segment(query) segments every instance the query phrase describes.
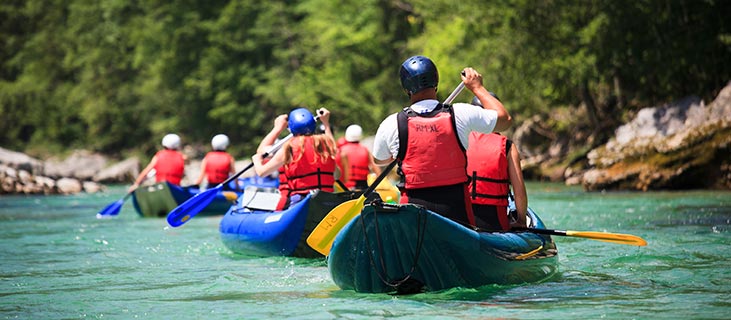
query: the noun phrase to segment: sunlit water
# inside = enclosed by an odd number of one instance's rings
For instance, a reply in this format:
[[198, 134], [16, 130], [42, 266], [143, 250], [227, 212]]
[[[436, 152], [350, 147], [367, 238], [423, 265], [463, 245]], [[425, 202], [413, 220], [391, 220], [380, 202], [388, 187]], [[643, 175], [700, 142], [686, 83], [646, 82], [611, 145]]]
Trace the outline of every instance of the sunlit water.
[[516, 286], [496, 286], [403, 296], [380, 294], [362, 294], [339, 290], [331, 280], [324, 261], [281, 257], [258, 258], [234, 255], [223, 246], [218, 235], [219, 217], [197, 217], [178, 229], [167, 228], [164, 219], [138, 218], [129, 200], [115, 219], [95, 219], [95, 212], [124, 195], [124, 187], [115, 187], [105, 194], [64, 196], [0, 196], [0, 317], [26, 319], [134, 319], [270, 319], [293, 318], [310, 319], [427, 318], [450, 319], [503, 318], [537, 319], [658, 318], [684, 319], [688, 318], [727, 319], [731, 317], [731, 193], [715, 191], [631, 193], [589, 193], [555, 184], [529, 184], [530, 206], [539, 213], [548, 227], [553, 229], [628, 233], [644, 237], [650, 244], [642, 248], [571, 237], [557, 237], [560, 274], [546, 282]]

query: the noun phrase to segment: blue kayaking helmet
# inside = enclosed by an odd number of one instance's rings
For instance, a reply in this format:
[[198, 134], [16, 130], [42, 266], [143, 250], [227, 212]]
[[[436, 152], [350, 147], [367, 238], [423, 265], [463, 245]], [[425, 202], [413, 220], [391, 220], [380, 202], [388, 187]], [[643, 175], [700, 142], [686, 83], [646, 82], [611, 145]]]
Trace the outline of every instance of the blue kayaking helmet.
[[291, 133], [295, 135], [305, 135], [314, 134], [316, 127], [316, 122], [312, 113], [308, 110], [304, 108], [298, 108], [291, 111], [288, 116], [288, 127]]
[[403, 62], [400, 69], [400, 78], [402, 86], [408, 93], [410, 95], [412, 94], [428, 88], [437, 88], [439, 78], [437, 69], [435, 65], [429, 58], [422, 56], [412, 56]]

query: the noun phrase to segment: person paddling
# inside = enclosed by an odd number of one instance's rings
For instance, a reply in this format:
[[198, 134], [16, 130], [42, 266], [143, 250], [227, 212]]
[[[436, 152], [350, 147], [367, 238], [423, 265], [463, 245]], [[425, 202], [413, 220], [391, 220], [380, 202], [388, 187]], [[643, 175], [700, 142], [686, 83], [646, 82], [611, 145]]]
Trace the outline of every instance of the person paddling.
[[[318, 110], [319, 118], [325, 129], [325, 133], [316, 133], [316, 120], [308, 110], [303, 108], [298, 108], [285, 115], [280, 115], [274, 121], [274, 126], [270, 133], [261, 141], [256, 155], [252, 157], [255, 173], [260, 176], [265, 176], [273, 173], [281, 168], [280, 175], [285, 174], [281, 181], [286, 182], [289, 196], [283, 194], [276, 210], [282, 210], [301, 200], [312, 190], [334, 191], [333, 186], [335, 181], [336, 159], [337, 152], [329, 122], [330, 112], [323, 107]], [[270, 160], [265, 162], [262, 156], [286, 127], [295, 136], [285, 143], [280, 151], [276, 153]]]
[[373, 157], [368, 149], [360, 143], [362, 136], [362, 129], [358, 124], [354, 124], [347, 127], [344, 138], [346, 142], [339, 146], [338, 152], [340, 156], [348, 159], [349, 169], [349, 175], [344, 180], [344, 184], [351, 190], [363, 190], [368, 188], [367, 180], [369, 173], [373, 172], [377, 175], [380, 175], [381, 171], [379, 167], [375, 164]]
[[150, 162], [140, 173], [133, 184], [127, 191], [131, 192], [138, 188], [141, 183], [145, 180], [147, 175], [152, 169], [157, 170], [155, 174], [156, 182], [166, 181], [174, 185], [180, 185], [182, 179], [184, 175], [185, 163], [186, 158], [179, 150], [181, 146], [181, 138], [176, 134], [171, 133], [164, 136], [162, 140], [162, 145], [164, 149], [157, 152], [153, 157]]
[[[509, 231], [511, 227], [526, 227], [526, 216], [528, 199], [520, 162], [520, 155], [516, 145], [504, 136], [497, 133], [486, 134], [477, 132], [472, 132], [469, 137], [469, 148], [467, 152], [468, 165], [466, 170], [470, 176], [470, 197], [477, 227], [481, 229]], [[511, 185], [515, 196], [516, 215], [510, 221], [507, 208], [509, 203], [508, 199]], [[475, 97], [472, 101], [473, 105], [481, 106], [480, 100]], [[498, 97], [491, 93], [496, 99]]]
[[[208, 152], [201, 163], [201, 171], [194, 184], [199, 186], [206, 178], [208, 186], [214, 186], [219, 184], [226, 180], [230, 175], [236, 172], [235, 167], [235, 160], [226, 150], [230, 142], [228, 137], [224, 134], [216, 134], [211, 141], [212, 151]], [[222, 189], [231, 190], [231, 186], [224, 185]]]
[[410, 98], [411, 105], [385, 119], [380, 125], [375, 137], [373, 155], [378, 164], [388, 163], [394, 159], [400, 160], [400, 170], [404, 173], [406, 194], [410, 203], [422, 205], [428, 209], [465, 225], [475, 225], [467, 187], [468, 176], [466, 170], [467, 163], [466, 150], [469, 145], [468, 134], [473, 131], [487, 133], [508, 129], [512, 123], [512, 118], [501, 102], [491, 96], [482, 84], [482, 76], [472, 68], [464, 68], [462, 78], [465, 85], [482, 103], [483, 108], [465, 103], [456, 103], [452, 105], [442, 105], [437, 99], [437, 89], [439, 77], [436, 65], [429, 58], [422, 56], [414, 56], [405, 60], [400, 66], [400, 78], [402, 87]]

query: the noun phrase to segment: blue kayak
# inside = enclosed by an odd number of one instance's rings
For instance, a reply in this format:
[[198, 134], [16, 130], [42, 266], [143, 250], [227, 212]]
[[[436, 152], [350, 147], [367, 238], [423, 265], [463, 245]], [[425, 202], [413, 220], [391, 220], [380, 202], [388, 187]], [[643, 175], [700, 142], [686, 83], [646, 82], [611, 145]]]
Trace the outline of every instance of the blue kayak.
[[[494, 284], [502, 285], [535, 282], [551, 278], [557, 271], [557, 249], [550, 236], [524, 232], [477, 232], [440, 215], [416, 205], [395, 205], [379, 203], [365, 206], [360, 216], [354, 219], [336, 236], [328, 258], [328, 267], [333, 280], [341, 289], [367, 293], [413, 293], [425, 291], [435, 291], [457, 287], [471, 288]], [[545, 228], [539, 217], [530, 208], [528, 216], [533, 228]]]
[[[343, 202], [357, 198], [359, 194], [352, 192], [346, 192], [334, 193], [318, 191], [309, 194], [302, 200], [283, 211], [264, 210], [260, 208], [247, 206], [252, 202], [243, 198], [251, 196], [251, 192], [248, 188], [236, 203], [222, 218], [219, 229], [221, 238], [225, 246], [235, 253], [247, 255], [262, 256], [289, 256], [311, 258], [323, 257], [322, 255], [309, 247], [306, 243], [306, 239], [318, 223], [334, 208]], [[276, 201], [274, 197], [268, 201]]]

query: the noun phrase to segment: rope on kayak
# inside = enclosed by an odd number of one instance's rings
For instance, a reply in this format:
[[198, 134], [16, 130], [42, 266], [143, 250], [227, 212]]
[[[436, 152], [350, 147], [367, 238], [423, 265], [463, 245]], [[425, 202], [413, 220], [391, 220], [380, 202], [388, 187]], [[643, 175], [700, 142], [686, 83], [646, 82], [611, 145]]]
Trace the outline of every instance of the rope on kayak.
[[[417, 280], [411, 278], [416, 268], [419, 258], [425, 234], [427, 218], [426, 220], [425, 208], [421, 207], [417, 213], [417, 242], [411, 268], [401, 280], [390, 280], [388, 274], [388, 269], [385, 264], [383, 256], [383, 247], [380, 236], [378, 223], [377, 210], [373, 211], [373, 220], [376, 244], [377, 244], [380, 263], [380, 268], [377, 268], [368, 237], [364, 220], [366, 215], [361, 215], [360, 222], [361, 228], [364, 236], [364, 240], [371, 266], [382, 282], [382, 283], [395, 289], [398, 294], [407, 294], [416, 293], [422, 290], [423, 284]], [[371, 204], [382, 207], [383, 204], [379, 202]]]

